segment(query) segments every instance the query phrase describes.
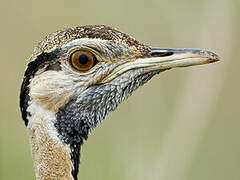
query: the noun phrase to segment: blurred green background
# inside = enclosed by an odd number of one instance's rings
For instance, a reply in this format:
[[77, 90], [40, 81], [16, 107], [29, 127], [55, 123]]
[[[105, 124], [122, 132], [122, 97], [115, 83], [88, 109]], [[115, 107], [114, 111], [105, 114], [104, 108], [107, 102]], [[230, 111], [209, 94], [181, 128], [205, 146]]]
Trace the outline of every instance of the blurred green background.
[[215, 52], [222, 57], [222, 62], [194, 67], [170, 70], [155, 77], [147, 84], [138, 90], [101, 124], [91, 135], [82, 148], [79, 178], [87, 180], [123, 180], [200, 180], [204, 179], [215, 180], [240, 180], [240, 123], [239, 112], [240, 90], [239, 75], [240, 61], [239, 57], [240, 47], [240, 10], [240, 0], [234, 0], [171, 0], [167, 1], [153, 0], [130, 0], [112, 1], [108, 0], [94, 1], [67, 0], [51, 1], [24, 1], [0, 0], [0, 18], [1, 22], [0, 35], [1, 62], [0, 80], [1, 84], [0, 103], [0, 180], [12, 179], [25, 180], [35, 179], [27, 133], [19, 112], [19, 91], [21, 82], [26, 65], [26, 61], [32, 52], [34, 46], [47, 34], [62, 28], [90, 24], [106, 24], [114, 27], [149, 45], [161, 47], [173, 47], [204, 48]]

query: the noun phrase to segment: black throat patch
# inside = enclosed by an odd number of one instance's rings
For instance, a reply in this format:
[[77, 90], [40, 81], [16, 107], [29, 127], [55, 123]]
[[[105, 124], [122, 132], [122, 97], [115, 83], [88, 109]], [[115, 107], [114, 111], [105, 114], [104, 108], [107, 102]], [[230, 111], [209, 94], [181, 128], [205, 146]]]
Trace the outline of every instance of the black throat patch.
[[[33, 78], [37, 71], [45, 67], [46, 67], [46, 70], [50, 70], [52, 68], [58, 67], [57, 70], [59, 70], [60, 64], [57, 67], [56, 64], [58, 62], [53, 62], [57, 60], [59, 57], [60, 53], [60, 49], [55, 49], [54, 51], [47, 53], [48, 52], [44, 52], [37, 56], [35, 60], [31, 61], [28, 65], [26, 70], [24, 74], [24, 76], [21, 87], [20, 96], [20, 108], [22, 115], [23, 121], [24, 119], [25, 123], [26, 127], [28, 124], [27, 116], [30, 115], [27, 111], [28, 103], [30, 99], [29, 93], [30, 89], [29, 88], [30, 80]], [[54, 66], [51, 65], [55, 64]]]
[[76, 103], [76, 99], [73, 99], [67, 103], [64, 107], [60, 108], [58, 112], [56, 114], [56, 121], [54, 122], [54, 126], [55, 126], [59, 135], [59, 138], [64, 142], [62, 143], [69, 144], [70, 146], [71, 152], [70, 156], [73, 164], [72, 175], [74, 179], [74, 180], [78, 180], [77, 174], [78, 176], [80, 157], [80, 152], [81, 146], [83, 143], [84, 139], [87, 140], [88, 134], [90, 130], [90, 127], [85, 120], [85, 118], [79, 114], [78, 109], [79, 111], [79, 104]]

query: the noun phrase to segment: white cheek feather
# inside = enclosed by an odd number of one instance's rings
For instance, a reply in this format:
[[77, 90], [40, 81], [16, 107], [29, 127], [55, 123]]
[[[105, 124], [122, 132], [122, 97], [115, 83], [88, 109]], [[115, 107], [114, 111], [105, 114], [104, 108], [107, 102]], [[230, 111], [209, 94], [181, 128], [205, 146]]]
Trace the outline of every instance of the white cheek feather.
[[57, 112], [59, 108], [63, 106], [68, 102], [70, 97], [73, 95], [74, 91], [74, 83], [75, 79], [72, 75], [66, 74], [62, 71], [46, 71], [34, 77], [31, 81], [30, 86], [29, 84], [30, 92], [30, 97], [34, 99], [40, 104], [48, 109], [51, 109]]
[[72, 89], [73, 81], [70, 75], [66, 75], [62, 72], [56, 71], [46, 71], [33, 78], [30, 84], [30, 96], [36, 97], [37, 96], [45, 96], [51, 98], [56, 98], [67, 92], [68, 92]]

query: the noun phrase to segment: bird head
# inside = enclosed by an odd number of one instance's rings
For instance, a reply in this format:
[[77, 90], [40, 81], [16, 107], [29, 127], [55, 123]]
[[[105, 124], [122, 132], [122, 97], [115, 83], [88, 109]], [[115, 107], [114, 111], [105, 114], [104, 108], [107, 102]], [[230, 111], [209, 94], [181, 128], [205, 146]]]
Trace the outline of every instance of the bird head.
[[24, 75], [24, 79], [21, 87], [20, 104], [22, 115], [26, 125], [31, 128], [35, 122], [30, 118], [40, 109], [44, 110], [46, 116], [51, 115], [45, 126], [49, 123], [53, 124], [53, 130], [64, 144], [69, 144], [73, 147], [81, 145], [83, 141], [96, 126], [103, 121], [107, 114], [112, 111], [135, 90], [149, 80], [155, 75], [163, 71], [178, 67], [184, 67], [210, 63], [218, 61], [219, 57], [215, 54], [204, 50], [155, 48], [142, 44], [131, 37], [110, 27], [102, 25], [95, 25], [65, 29], [51, 34], [38, 44], [31, 57]]

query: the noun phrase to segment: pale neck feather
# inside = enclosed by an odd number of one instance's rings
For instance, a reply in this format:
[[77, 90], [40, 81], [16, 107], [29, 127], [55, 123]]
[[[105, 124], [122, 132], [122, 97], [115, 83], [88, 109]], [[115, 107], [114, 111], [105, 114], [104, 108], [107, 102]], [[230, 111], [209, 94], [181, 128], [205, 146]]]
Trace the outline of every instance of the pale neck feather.
[[58, 137], [55, 129], [53, 123], [55, 119], [54, 112], [48, 110], [44, 108], [36, 102], [35, 103], [33, 99], [29, 106], [28, 111], [32, 115], [29, 118], [28, 130], [30, 139], [31, 149], [32, 154], [34, 163], [35, 171], [37, 180], [54, 179], [65, 179], [69, 180], [73, 179], [72, 172], [73, 168], [73, 164], [71, 160], [70, 151], [70, 146], [62, 143]]

